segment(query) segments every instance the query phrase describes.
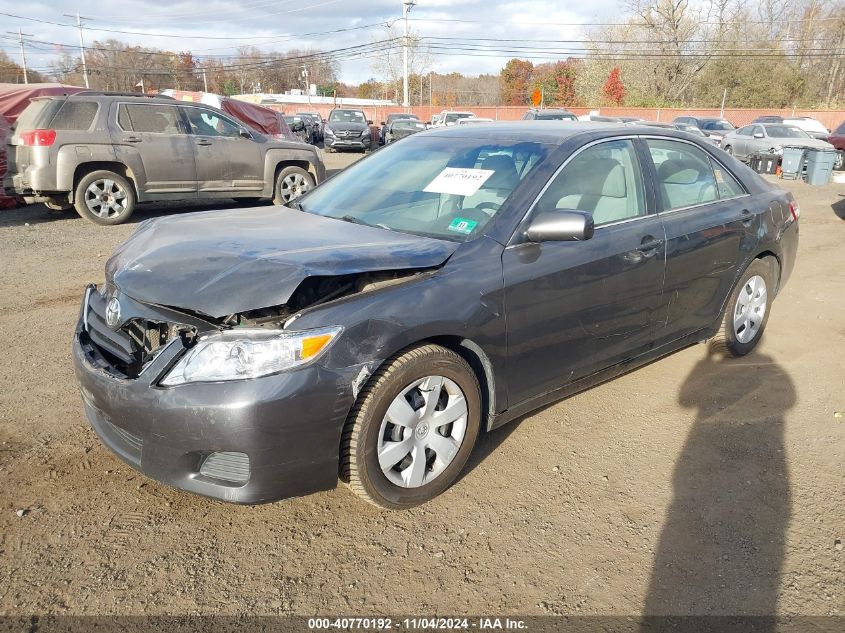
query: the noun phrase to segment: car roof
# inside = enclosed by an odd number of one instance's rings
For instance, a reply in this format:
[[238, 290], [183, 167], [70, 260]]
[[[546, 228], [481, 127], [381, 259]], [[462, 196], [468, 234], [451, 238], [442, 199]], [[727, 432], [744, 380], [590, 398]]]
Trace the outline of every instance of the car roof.
[[643, 134], [642, 135], [657, 134], [689, 140], [690, 135], [674, 128], [658, 129], [643, 124], [631, 125], [611, 123], [561, 120], [551, 120], [547, 121], [506, 121], [434, 128], [414, 136], [461, 138], [485, 140], [519, 140], [558, 145], [574, 135], [603, 132], [608, 136]]

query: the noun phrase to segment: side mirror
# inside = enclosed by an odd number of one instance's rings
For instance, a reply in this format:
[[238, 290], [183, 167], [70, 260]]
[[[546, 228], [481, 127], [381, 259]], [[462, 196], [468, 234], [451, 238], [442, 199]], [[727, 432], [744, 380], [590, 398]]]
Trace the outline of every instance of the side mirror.
[[373, 125], [373, 121], [371, 120], [367, 120], [367, 124], [369, 125]]
[[252, 137], [251, 133], [246, 130], [241, 129], [239, 133], [240, 137], [248, 139], [252, 139]]
[[753, 135], [753, 137], [757, 139], [761, 139], [764, 138], [764, 134], [761, 132], [755, 132]]
[[381, 126], [385, 126], [386, 124], [386, 122], [382, 121], [380, 124]]
[[561, 209], [547, 212], [542, 212], [533, 217], [524, 235], [527, 240], [533, 242], [560, 241], [584, 241], [591, 238], [594, 232], [594, 223], [591, 213], [575, 210]]

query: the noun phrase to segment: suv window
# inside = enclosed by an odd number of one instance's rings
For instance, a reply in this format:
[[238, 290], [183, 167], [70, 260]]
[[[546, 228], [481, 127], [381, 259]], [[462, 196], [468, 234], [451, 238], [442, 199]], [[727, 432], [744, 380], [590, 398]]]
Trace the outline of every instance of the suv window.
[[845, 122], [843, 122], [835, 131], [834, 133], [838, 135], [845, 135]]
[[30, 102], [30, 104], [23, 110], [13, 126], [14, 129], [21, 130], [29, 130], [38, 128], [38, 122], [48, 105], [52, 103], [50, 99], [37, 99]]
[[648, 139], [647, 144], [657, 172], [657, 181], [659, 185], [664, 211], [677, 209], [709, 203], [718, 199], [719, 195], [713, 170], [708, 156], [704, 151], [689, 144], [666, 140]]
[[133, 131], [142, 133], [183, 134], [179, 119], [179, 112], [176, 106], [153, 104], [120, 104], [118, 112], [118, 123], [121, 128], [127, 131]]
[[234, 137], [240, 137], [242, 128], [228, 119], [221, 116], [213, 111], [201, 108], [190, 107], [185, 109], [191, 129], [193, 134], [203, 136]]
[[93, 123], [99, 106], [96, 102], [74, 101], [66, 100], [62, 106], [53, 118], [49, 126], [56, 130], [76, 130], [80, 131], [89, 129]]
[[646, 214], [641, 173], [633, 143], [628, 139], [600, 143], [581, 152], [558, 174], [541, 197], [537, 205], [538, 211], [550, 211], [556, 209], [572, 209], [591, 212], [596, 226], [633, 218]]

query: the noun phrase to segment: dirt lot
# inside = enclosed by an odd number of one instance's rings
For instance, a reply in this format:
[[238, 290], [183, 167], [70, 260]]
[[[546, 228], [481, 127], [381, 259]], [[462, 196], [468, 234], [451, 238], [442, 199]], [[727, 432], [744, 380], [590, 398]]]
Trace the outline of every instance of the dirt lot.
[[[738, 613], [845, 614], [845, 501], [842, 482], [845, 442], [845, 376], [845, 184], [818, 188], [788, 182], [802, 207], [800, 257], [792, 280], [775, 303], [762, 346], [746, 359], [729, 361], [708, 355], [706, 345], [695, 346], [482, 437], [467, 474], [447, 494], [425, 506], [405, 513], [383, 513], [357, 500], [346, 488], [256, 508], [228, 505], [169, 489], [131, 470], [103, 447], [85, 422], [70, 363], [70, 340], [84, 283], [102, 280], [105, 258], [135, 227], [98, 227], [75, 216], [35, 207], [0, 213], [0, 381], [0, 614], [51, 613], [96, 614], [235, 613], [362, 614], [537, 614]], [[135, 221], [198, 206], [137, 211]], [[330, 155], [326, 163], [335, 170], [355, 157]]]

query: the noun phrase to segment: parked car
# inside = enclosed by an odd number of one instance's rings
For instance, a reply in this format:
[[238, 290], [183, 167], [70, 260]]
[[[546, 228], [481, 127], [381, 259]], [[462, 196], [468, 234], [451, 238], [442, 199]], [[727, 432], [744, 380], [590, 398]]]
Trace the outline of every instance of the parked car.
[[330, 113], [324, 129], [325, 140], [324, 145], [326, 151], [331, 152], [341, 149], [358, 149], [365, 152], [370, 149], [373, 143], [371, 127], [372, 121], [368, 120], [363, 111], [355, 109], [333, 109]]
[[104, 444], [135, 468], [167, 484], [229, 502], [258, 503], [332, 488], [341, 476], [355, 493], [383, 508], [408, 508], [439, 495], [460, 475], [480, 433], [698, 341], [715, 337], [731, 355], [748, 354], [761, 339], [775, 297], [790, 277], [796, 257], [799, 210], [793, 198], [714, 146], [675, 131], [562, 122], [435, 128], [390, 145], [334, 176], [287, 208], [267, 208], [174, 216], [147, 221], [106, 263], [104, 284], [86, 290], [71, 350], [86, 413]]
[[438, 120], [434, 125], [438, 127], [445, 126], [454, 126], [460, 118], [466, 118], [475, 117], [474, 112], [464, 111], [450, 111], [444, 110], [439, 114]]
[[420, 121], [416, 114], [410, 113], [391, 113], [387, 115], [386, 120], [381, 122], [379, 133], [379, 144], [382, 145], [386, 144], [386, 134], [390, 124], [399, 119], [408, 119], [418, 121]]
[[831, 132], [819, 121], [812, 117], [790, 117], [788, 118], [784, 118], [784, 123], [788, 125], [793, 125], [800, 128], [806, 132], [811, 136], [825, 141]]
[[837, 151], [837, 156], [834, 168], [838, 170], [845, 170], [845, 122], [842, 122], [831, 134], [828, 139], [828, 141]]
[[283, 118], [286, 123], [295, 137], [305, 143], [309, 143], [309, 130], [306, 122], [300, 115], [284, 115]]
[[387, 127], [385, 134], [385, 144], [389, 144], [427, 129], [427, 125], [423, 122], [416, 119], [400, 118], [402, 119], [394, 119]]
[[300, 116], [305, 124], [307, 138], [306, 141], [312, 144], [317, 144], [321, 139], [321, 128], [322, 122], [320, 118], [311, 113], [297, 113], [296, 116]]
[[710, 144], [719, 145], [716, 141], [708, 136], [696, 126], [690, 124], [682, 123], [656, 122], [644, 121], [637, 121], [639, 122], [630, 123], [630, 125], [643, 125], [651, 127], [657, 127], [665, 129], [676, 129], [699, 137]]
[[43, 202], [53, 209], [75, 208], [81, 216], [99, 224], [120, 224], [130, 217], [138, 202], [200, 198], [272, 199], [278, 204], [286, 204], [311, 188], [325, 177], [324, 165], [315, 149], [296, 141], [272, 138], [249, 128], [216, 108], [203, 104], [178, 101], [165, 97], [87, 91], [72, 95], [35, 98], [17, 120], [8, 147], [9, 165], [4, 184], [10, 195], [22, 196], [28, 203]]
[[496, 121], [492, 118], [480, 117], [467, 117], [459, 119], [456, 123], [458, 125], [464, 125], [484, 123], [493, 123]]
[[673, 123], [682, 123], [696, 126], [717, 143], [721, 145], [723, 141], [723, 137], [729, 132], [736, 128], [728, 121], [722, 118], [707, 118], [687, 116], [681, 116], [673, 119]]
[[745, 126], [727, 134], [723, 140], [722, 147], [727, 153], [732, 154], [741, 160], [747, 160], [751, 154], [759, 153], [782, 154], [784, 145], [812, 148], [832, 148], [831, 144], [812, 137], [798, 127], [775, 123], [764, 123]]
[[553, 108], [543, 109], [531, 108], [522, 117], [523, 120], [577, 120], [576, 115], [564, 109], [559, 109]]

